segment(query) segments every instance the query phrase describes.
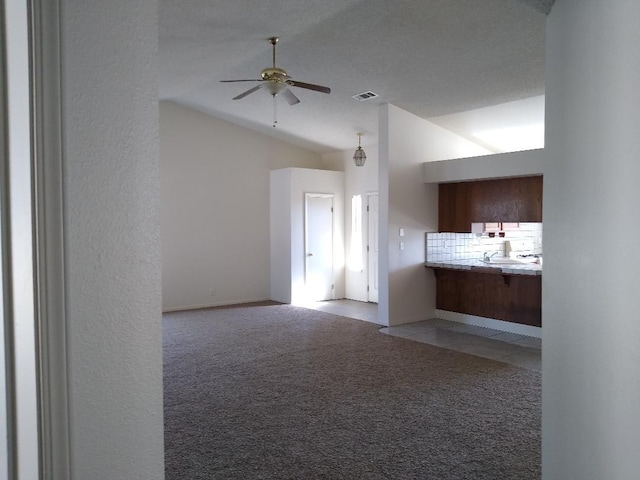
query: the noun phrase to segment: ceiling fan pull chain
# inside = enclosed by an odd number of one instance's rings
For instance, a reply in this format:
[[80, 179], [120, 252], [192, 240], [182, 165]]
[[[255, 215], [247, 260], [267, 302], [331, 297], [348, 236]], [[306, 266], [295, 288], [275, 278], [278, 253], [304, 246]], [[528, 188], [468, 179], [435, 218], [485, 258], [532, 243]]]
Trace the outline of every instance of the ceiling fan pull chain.
[[273, 99], [273, 125], [272, 125], [275, 129], [277, 122], [278, 124], [277, 117], [277, 109], [276, 94], [272, 95]]

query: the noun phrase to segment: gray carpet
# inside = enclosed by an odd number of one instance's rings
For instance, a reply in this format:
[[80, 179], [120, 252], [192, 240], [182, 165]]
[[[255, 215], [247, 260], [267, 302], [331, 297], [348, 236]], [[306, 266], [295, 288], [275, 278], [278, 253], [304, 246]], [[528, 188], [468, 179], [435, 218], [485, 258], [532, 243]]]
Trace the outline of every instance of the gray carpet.
[[378, 333], [377, 325], [287, 305], [211, 309], [164, 315], [165, 439], [167, 480], [226, 479], [416, 479], [523, 480], [540, 478], [540, 452], [541, 382], [540, 373], [465, 354]]

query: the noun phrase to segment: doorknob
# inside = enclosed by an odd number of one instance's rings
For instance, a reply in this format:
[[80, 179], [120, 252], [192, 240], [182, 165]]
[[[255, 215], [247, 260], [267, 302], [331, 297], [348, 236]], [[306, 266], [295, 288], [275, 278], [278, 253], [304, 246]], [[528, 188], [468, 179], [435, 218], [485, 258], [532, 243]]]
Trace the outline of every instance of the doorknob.
[[313, 255], [313, 253], [308, 253], [307, 255], [308, 257], [312, 257]]

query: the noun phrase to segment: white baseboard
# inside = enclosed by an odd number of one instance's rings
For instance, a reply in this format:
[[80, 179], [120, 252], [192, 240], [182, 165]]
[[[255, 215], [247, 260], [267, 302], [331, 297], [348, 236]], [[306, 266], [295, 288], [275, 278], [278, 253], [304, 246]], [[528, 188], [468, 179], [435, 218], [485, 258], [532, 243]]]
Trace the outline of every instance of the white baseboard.
[[236, 300], [221, 302], [210, 304], [183, 306], [163, 308], [162, 313], [166, 313], [184, 311], [202, 309], [224, 306], [240, 304], [257, 302], [270, 301], [270, 298], [260, 298], [256, 299], [248, 299]]
[[538, 338], [542, 338], [542, 328], [489, 318], [435, 309], [435, 316], [442, 319], [472, 325], [518, 334]]

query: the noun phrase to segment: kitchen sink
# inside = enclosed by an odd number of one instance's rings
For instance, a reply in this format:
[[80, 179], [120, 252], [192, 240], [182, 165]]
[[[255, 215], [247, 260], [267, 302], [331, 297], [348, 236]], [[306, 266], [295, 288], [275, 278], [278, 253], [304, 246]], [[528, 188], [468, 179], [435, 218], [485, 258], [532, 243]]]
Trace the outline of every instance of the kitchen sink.
[[521, 261], [513, 258], [507, 257], [491, 257], [488, 261], [483, 259], [482, 262], [488, 264], [499, 264], [503, 265], [508, 264], [518, 264], [533, 263], [530, 261]]

